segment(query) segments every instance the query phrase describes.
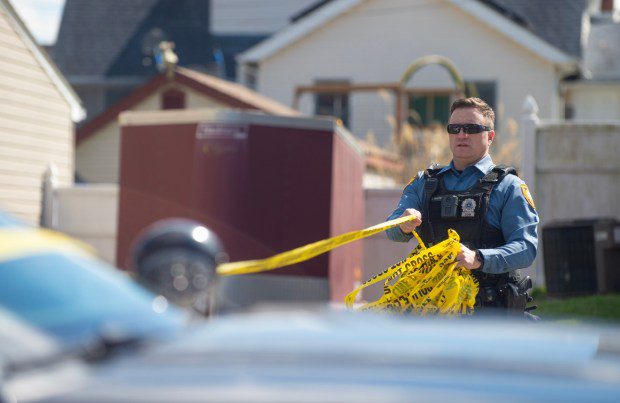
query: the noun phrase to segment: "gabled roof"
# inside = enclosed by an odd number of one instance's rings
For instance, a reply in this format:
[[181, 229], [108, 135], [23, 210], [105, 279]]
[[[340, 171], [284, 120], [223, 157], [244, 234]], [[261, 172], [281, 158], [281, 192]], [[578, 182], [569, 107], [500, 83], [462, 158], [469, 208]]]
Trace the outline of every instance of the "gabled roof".
[[537, 0], [479, 0], [503, 14], [513, 16], [518, 19], [518, 23], [542, 39], [568, 54], [577, 57], [581, 57], [581, 40], [583, 33], [583, 25], [582, 20], [588, 6], [588, 0], [547, 0], [543, 1]]
[[137, 25], [145, 19], [158, 0], [136, 0], [119, 2], [82, 0], [66, 0], [56, 43], [52, 53], [55, 60], [66, 75], [103, 75], [118, 56], [129, 40], [135, 33]]
[[120, 113], [130, 109], [154, 93], [163, 86], [173, 82], [186, 86], [232, 108], [257, 110], [271, 115], [288, 116], [301, 116], [298, 111], [262, 95], [239, 84], [220, 79], [207, 74], [181, 67], [176, 67], [174, 78], [168, 79], [165, 74], [160, 74], [121, 100], [77, 130], [76, 139], [77, 144], [95, 133], [105, 125], [117, 119]]
[[175, 51], [183, 65], [204, 65], [212, 59], [209, 35], [209, 1], [202, 0], [66, 0], [57, 40], [52, 54], [59, 67], [68, 77], [79, 76], [89, 76], [132, 75], [136, 76], [155, 75], [157, 71], [151, 58], [150, 49], [155, 48], [162, 40], [170, 40], [176, 43]]
[[25, 25], [7, 0], [0, 0], [0, 7], [6, 12], [9, 17], [9, 21], [14, 29], [31, 52], [50, 79], [68, 103], [71, 109], [71, 119], [75, 122], [81, 121], [85, 116], [85, 112], [82, 106], [79, 98], [52, 60], [48, 56], [46, 52], [38, 45]]
[[[448, 0], [453, 4], [462, 10], [469, 13], [480, 20], [513, 40], [543, 59], [555, 64], [567, 64], [574, 63], [576, 59], [559, 48], [538, 36], [532, 31], [524, 27], [510, 18], [506, 18], [504, 14], [498, 12], [491, 7], [486, 6], [483, 2], [476, 1]], [[553, 0], [549, 2], [537, 2], [538, 6], [538, 12], [545, 10], [552, 4], [554, 11], [559, 2], [566, 3], [573, 0]], [[554, 15], [552, 19], [557, 17]]]
[[[581, 29], [571, 25], [578, 18], [580, 24], [586, 0], [551, 0], [541, 1], [533, 0], [482, 0], [478, 1], [446, 0], [525, 47], [540, 57], [553, 63], [572, 63], [576, 60], [566, 51], [576, 52], [575, 47], [580, 45], [573, 45], [574, 35], [567, 39], [563, 49], [558, 36], [565, 34], [572, 27], [581, 35]], [[316, 30], [368, 0], [335, 0], [329, 2], [286, 28], [270, 38], [238, 56], [238, 61], [257, 63], [271, 56], [305, 37]], [[539, 17], [521, 16], [521, 13], [543, 13], [548, 20]], [[556, 7], [566, 6], [566, 10], [558, 11]], [[531, 30], [522, 25], [526, 22], [531, 25]], [[555, 21], [565, 16], [569, 21]], [[557, 43], [549, 42], [554, 39]], [[546, 22], [549, 26], [545, 27]]]

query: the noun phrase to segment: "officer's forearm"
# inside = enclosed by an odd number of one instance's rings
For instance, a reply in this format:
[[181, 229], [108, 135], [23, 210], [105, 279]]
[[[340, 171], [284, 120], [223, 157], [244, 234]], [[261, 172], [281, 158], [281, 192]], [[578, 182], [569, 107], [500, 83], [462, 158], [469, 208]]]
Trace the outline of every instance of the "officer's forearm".
[[485, 273], [498, 274], [508, 272], [518, 269], [528, 267], [533, 263], [536, 256], [536, 245], [523, 239], [510, 242], [500, 247], [492, 249], [482, 249], [480, 250], [484, 258], [484, 265], [482, 269]]
[[398, 242], [408, 242], [413, 236], [413, 234], [406, 234], [397, 226], [386, 230], [387, 235], [390, 240]]

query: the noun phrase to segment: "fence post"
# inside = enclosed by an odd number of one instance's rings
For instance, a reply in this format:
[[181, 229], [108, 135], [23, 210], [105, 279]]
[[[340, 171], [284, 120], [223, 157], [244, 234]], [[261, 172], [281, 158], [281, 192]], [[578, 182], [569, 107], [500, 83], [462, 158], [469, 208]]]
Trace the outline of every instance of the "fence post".
[[[526, 183], [535, 201], [537, 196], [536, 177], [536, 166], [537, 162], [536, 153], [536, 145], [537, 127], [539, 126], [540, 120], [538, 116], [539, 108], [536, 101], [533, 96], [527, 95], [522, 105], [522, 112], [520, 128], [522, 144], [522, 178]], [[533, 279], [535, 287], [539, 287], [544, 285], [544, 278], [543, 265], [541, 253], [542, 228], [539, 227], [539, 245], [537, 257], [529, 269], [529, 273]]]
[[43, 174], [41, 192], [41, 201], [40, 226], [45, 228], [54, 229], [58, 229], [58, 223], [57, 204], [55, 198], [55, 191], [58, 186], [57, 176], [58, 174], [58, 170], [54, 164], [49, 164]]
[[532, 95], [527, 95], [522, 105], [522, 114], [520, 127], [522, 142], [522, 178], [528, 186], [533, 197], [536, 197], [536, 135], [538, 125], [540, 121], [538, 117], [539, 108], [536, 101]]

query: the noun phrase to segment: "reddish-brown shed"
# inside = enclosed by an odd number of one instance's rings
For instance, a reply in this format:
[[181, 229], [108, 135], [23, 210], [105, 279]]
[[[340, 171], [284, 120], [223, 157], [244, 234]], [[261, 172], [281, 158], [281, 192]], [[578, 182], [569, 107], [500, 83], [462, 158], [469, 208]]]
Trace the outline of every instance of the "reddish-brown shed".
[[[232, 261], [264, 258], [315, 241], [362, 228], [364, 224], [362, 177], [364, 170], [363, 154], [350, 134], [334, 120], [328, 119], [269, 116], [261, 114], [226, 110], [180, 110], [182, 111], [130, 112], [121, 115], [121, 160], [117, 258], [120, 267], [128, 268], [132, 241], [142, 229], [157, 220], [169, 217], [184, 217], [199, 220], [219, 235]], [[240, 305], [260, 300], [327, 300], [340, 301], [353, 287], [361, 272], [362, 244], [357, 242], [304, 262], [263, 275], [244, 276], [228, 284], [229, 289], [243, 288], [243, 295], [236, 295]]]

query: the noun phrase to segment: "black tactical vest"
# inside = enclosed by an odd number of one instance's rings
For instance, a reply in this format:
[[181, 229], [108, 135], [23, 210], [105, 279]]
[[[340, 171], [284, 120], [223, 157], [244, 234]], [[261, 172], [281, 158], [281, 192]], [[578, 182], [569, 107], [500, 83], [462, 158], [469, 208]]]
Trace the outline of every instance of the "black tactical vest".
[[457, 231], [461, 238], [461, 242], [472, 249], [493, 248], [506, 244], [501, 230], [491, 227], [486, 219], [491, 192], [495, 186], [503, 180], [507, 174], [516, 174], [515, 168], [498, 165], [491, 170], [474, 185], [469, 189], [458, 191], [451, 191], [446, 189], [443, 183], [443, 177], [438, 174], [442, 167], [430, 168], [425, 171], [424, 199], [422, 209], [423, 221], [421, 227], [421, 237], [427, 244], [435, 244], [447, 239], [447, 230], [451, 228]]
[[[433, 166], [425, 171], [424, 198], [421, 212], [423, 217], [420, 234], [423, 241], [429, 245], [436, 244], [446, 239], [448, 229], [454, 229], [460, 236], [461, 242], [471, 249], [495, 248], [505, 244], [505, 240], [501, 231], [489, 225], [486, 216], [488, 211], [491, 192], [508, 174], [516, 174], [515, 168], [499, 165], [493, 168], [474, 185], [469, 189], [458, 191], [450, 191], [445, 188], [442, 176], [438, 174], [442, 167]], [[484, 277], [486, 283], [494, 278], [498, 280], [503, 276], [483, 275], [482, 272], [474, 271], [477, 275]]]

